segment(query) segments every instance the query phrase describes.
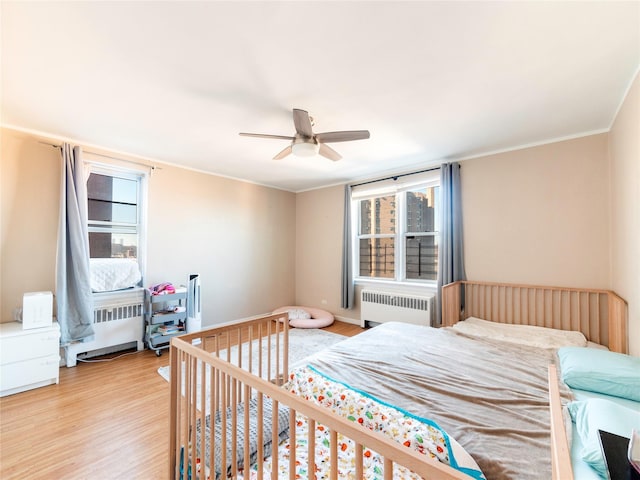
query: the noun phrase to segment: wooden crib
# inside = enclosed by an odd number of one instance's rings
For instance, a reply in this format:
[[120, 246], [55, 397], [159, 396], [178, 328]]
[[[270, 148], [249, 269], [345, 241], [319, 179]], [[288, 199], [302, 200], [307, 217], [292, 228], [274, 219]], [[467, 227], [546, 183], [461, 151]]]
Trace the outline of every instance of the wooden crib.
[[[257, 465], [256, 478], [263, 479], [264, 443], [270, 443], [275, 453], [279, 440], [279, 407], [287, 406], [289, 418], [289, 436], [294, 435], [296, 412], [309, 420], [309, 433], [318, 422], [330, 430], [331, 465], [336, 464], [338, 453], [338, 433], [351, 439], [356, 443], [356, 478], [362, 478], [363, 445], [384, 457], [384, 480], [393, 479], [393, 464], [400, 464], [425, 478], [449, 480], [470, 478], [461, 472], [409, 449], [376, 432], [369, 431], [281, 388], [288, 371], [288, 322], [278, 322], [283, 313], [231, 324], [173, 338], [171, 342], [171, 369], [170, 446], [169, 479], [204, 479], [225, 478], [220, 473], [226, 469], [228, 478], [237, 478], [242, 475], [239, 465], [250, 465], [250, 416], [255, 413], [257, 423], [254, 438], [257, 445], [255, 456]], [[206, 438], [206, 429], [197, 427], [208, 424], [206, 418], [212, 412], [227, 412], [225, 421], [219, 420], [218, 437], [210, 433], [211, 440]], [[290, 458], [289, 479], [295, 479], [296, 454], [292, 448]], [[273, 454], [271, 479], [278, 478], [277, 455]], [[313, 458], [315, 438], [310, 434], [308, 442], [309, 458]], [[209, 444], [208, 458], [202, 458], [199, 446]], [[264, 418], [265, 405], [272, 401], [270, 418]], [[216, 441], [228, 448], [218, 448], [218, 455], [214, 454]], [[264, 438], [266, 429], [271, 431], [271, 439]], [[337, 479], [337, 469], [332, 469], [332, 478]], [[250, 404], [249, 399], [254, 399], [255, 409]], [[309, 478], [314, 478], [310, 468]]]

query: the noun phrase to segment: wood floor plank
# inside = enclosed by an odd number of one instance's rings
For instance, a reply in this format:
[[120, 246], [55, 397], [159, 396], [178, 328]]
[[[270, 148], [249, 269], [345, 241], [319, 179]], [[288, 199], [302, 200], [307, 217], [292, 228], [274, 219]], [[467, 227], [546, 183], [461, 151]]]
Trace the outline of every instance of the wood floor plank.
[[[0, 476], [1, 480], [26, 479], [104, 480], [135, 479], [164, 480], [167, 476], [169, 385], [157, 372], [158, 368], [169, 363], [168, 352], [158, 358], [153, 351], [145, 350], [107, 362], [93, 363], [80, 363], [74, 368], [61, 367], [59, 384], [0, 398]], [[362, 332], [361, 327], [338, 321], [323, 330], [350, 336]]]

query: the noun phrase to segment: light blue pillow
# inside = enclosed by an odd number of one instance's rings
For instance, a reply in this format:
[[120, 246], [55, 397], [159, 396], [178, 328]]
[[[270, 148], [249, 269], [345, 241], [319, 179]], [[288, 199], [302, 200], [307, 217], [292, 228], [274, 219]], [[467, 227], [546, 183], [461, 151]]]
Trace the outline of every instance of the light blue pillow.
[[627, 355], [599, 349], [579, 347], [563, 347], [558, 350], [562, 379], [570, 387], [633, 400], [640, 401], [640, 357], [634, 357]]
[[584, 401], [571, 402], [567, 406], [582, 442], [583, 447], [579, 453], [582, 459], [598, 472], [603, 478], [607, 478], [607, 471], [600, 445], [598, 430], [602, 430], [625, 437], [630, 438], [632, 429], [640, 430], [640, 410], [636, 411], [607, 400], [594, 398]]

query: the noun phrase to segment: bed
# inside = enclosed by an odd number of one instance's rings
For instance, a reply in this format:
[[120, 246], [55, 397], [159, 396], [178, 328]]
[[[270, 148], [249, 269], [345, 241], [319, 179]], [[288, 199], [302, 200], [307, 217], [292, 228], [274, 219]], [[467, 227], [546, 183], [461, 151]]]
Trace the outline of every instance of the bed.
[[[277, 322], [281, 313], [246, 322], [236, 323], [171, 339], [170, 478], [432, 478], [437, 479], [500, 478], [572, 478], [572, 467], [561, 406], [573, 398], [570, 390], [555, 378], [555, 350], [507, 343], [490, 338], [481, 338], [449, 328], [436, 329], [390, 322], [344, 341], [309, 359], [307, 364], [290, 371], [288, 363], [288, 322]], [[495, 323], [529, 325], [578, 330], [589, 341], [606, 345], [613, 351], [626, 352], [626, 303], [612, 292], [469, 282], [458, 282], [443, 288], [443, 321], [448, 327], [476, 316]], [[264, 362], [241, 364], [242, 351], [249, 349], [249, 358], [269, 352]], [[402, 345], [399, 350], [389, 349], [390, 344]], [[480, 359], [489, 363], [479, 368]]]

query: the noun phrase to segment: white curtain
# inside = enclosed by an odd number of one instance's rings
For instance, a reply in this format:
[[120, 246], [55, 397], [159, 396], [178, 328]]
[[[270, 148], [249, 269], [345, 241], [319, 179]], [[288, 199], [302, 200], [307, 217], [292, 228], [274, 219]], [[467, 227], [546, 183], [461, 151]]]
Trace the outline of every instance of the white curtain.
[[61, 193], [57, 252], [56, 279], [57, 318], [61, 331], [61, 344], [65, 345], [73, 341], [88, 341], [93, 339], [93, 299], [90, 284], [88, 226], [88, 206], [85, 170], [81, 157], [81, 148], [64, 143], [61, 148], [62, 155]]
[[441, 207], [441, 229], [438, 250], [437, 302], [435, 327], [441, 325], [442, 319], [442, 313], [441, 298], [442, 286], [452, 282], [466, 279], [464, 264], [461, 197], [460, 172], [460, 165], [455, 162], [442, 164], [440, 172]]

